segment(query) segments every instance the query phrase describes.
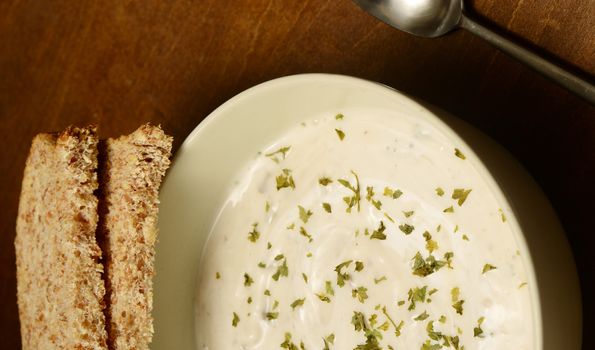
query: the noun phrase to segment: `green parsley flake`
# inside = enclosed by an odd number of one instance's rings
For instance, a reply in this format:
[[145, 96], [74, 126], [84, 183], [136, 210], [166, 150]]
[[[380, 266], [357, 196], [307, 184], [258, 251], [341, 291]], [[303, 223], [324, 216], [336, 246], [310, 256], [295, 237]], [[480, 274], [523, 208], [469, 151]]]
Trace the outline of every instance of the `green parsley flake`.
[[366, 198], [366, 200], [369, 202], [378, 210], [381, 210], [382, 203], [378, 200], [375, 200], [374, 197], [375, 194], [373, 188], [374, 187], [368, 186], [366, 188], [367, 193]]
[[263, 294], [267, 296], [271, 296], [270, 290], [266, 289]]
[[290, 188], [295, 189], [295, 183], [293, 178], [291, 174], [291, 170], [287, 169], [282, 169], [282, 174], [278, 175], [276, 178], [276, 188], [278, 191], [283, 188]]
[[429, 252], [430, 254], [434, 251], [438, 249], [438, 245], [436, 241], [433, 240], [431, 235], [428, 230], [423, 233], [423, 236], [426, 241], [426, 248]]
[[351, 264], [353, 260], [348, 260], [336, 266], [334, 270], [337, 274], [337, 285], [342, 288], [345, 284], [345, 280], [350, 280], [351, 276], [347, 273], [342, 271], [343, 268], [348, 268], [350, 264]]
[[221, 277], [220, 273], [218, 272], [215, 273], [215, 278], [218, 279], [222, 278]]
[[257, 228], [258, 224], [259, 223], [255, 223], [252, 225], [252, 229], [248, 234], [248, 239], [249, 241], [254, 243], [259, 239], [260, 235], [260, 233]]
[[338, 136], [341, 141], [345, 138], [345, 134], [342, 130], [338, 129], [335, 129], [336, 132]]
[[320, 299], [320, 300], [324, 302], [329, 303], [331, 302], [330, 298], [326, 295], [321, 293], [319, 293], [315, 295]]
[[308, 283], [308, 276], [304, 273], [302, 273], [303, 280], [306, 282], [304, 283]]
[[332, 213], [332, 209], [330, 204], [326, 202], [325, 202], [321, 204], [323, 205], [322, 206], [326, 212], [331, 213]]
[[265, 203], [265, 212], [268, 213], [270, 209], [270, 204], [267, 200]]
[[286, 259], [284, 259], [282, 264], [281, 265], [277, 267], [277, 270], [273, 276], [272, 275], [273, 280], [278, 281], [280, 277], [287, 277], [288, 275], [288, 267], [286, 263]]
[[314, 213], [310, 210], [307, 210], [303, 207], [300, 205], [298, 205], [299, 212], [299, 216], [301, 220], [305, 223], [307, 223], [309, 219], [313, 214]]
[[335, 293], [332, 287], [332, 285], [331, 281], [326, 281], [325, 284], [325, 289], [327, 294], [333, 296], [335, 295]]
[[429, 315], [425, 310], [424, 312], [413, 319], [416, 321], [421, 321], [426, 320], [429, 316]]
[[278, 318], [279, 313], [277, 312], [267, 312], [265, 315], [266, 319], [270, 321], [270, 320], [274, 320]]
[[395, 221], [389, 214], [385, 212], [384, 215], [390, 222], [395, 223]]
[[364, 269], [364, 265], [363, 262], [359, 261], [356, 261], [355, 264], [355, 271], [359, 272], [363, 270]]
[[426, 301], [426, 296], [427, 286], [423, 286], [422, 288], [416, 287], [412, 289], [409, 289], [408, 294], [408, 300], [410, 303], [408, 309], [410, 311], [415, 309], [417, 301], [422, 303]]
[[407, 235], [411, 234], [413, 232], [414, 228], [414, 226], [407, 224], [403, 224], [398, 226], [401, 231]]
[[481, 326], [485, 319], [484, 317], [480, 317], [477, 322], [477, 327], [474, 327], [473, 331], [474, 335], [474, 337], [483, 337], [484, 332], [483, 331], [481, 327]]
[[468, 241], [469, 241], [469, 237], [465, 234], [463, 234], [462, 237], [463, 240]]
[[386, 235], [384, 232], [386, 228], [383, 222], [384, 221], [380, 221], [380, 225], [379, 225], [378, 229], [374, 230], [370, 237], [370, 239], [374, 239], [385, 240], [387, 236]]
[[259, 268], [265, 268], [266, 266], [267, 265], [263, 262], [259, 262], [258, 265]]
[[407, 218], [408, 218], [414, 214], [416, 212], [412, 211], [403, 211], [404, 216]]
[[[285, 146], [273, 152], [265, 154], [266, 157], [268, 157], [276, 163], [279, 163], [280, 161], [285, 159], [291, 147], [292, 146]], [[283, 157], [280, 159], [277, 157], [279, 156]]]
[[489, 264], [486, 263], [483, 267], [482, 272], [482, 274], [486, 274], [485, 273], [495, 269], [497, 269], [497, 267], [493, 265]]
[[357, 331], [364, 331], [368, 329], [368, 328], [365, 322], [365, 318], [363, 314], [363, 313], [355, 311], [354, 312], [354, 316], [353, 314], [351, 322], [354, 326], [354, 330]]
[[507, 218], [502, 209], [499, 209], [500, 214], [501, 218], [501, 220], [503, 223], [507, 221]]
[[445, 323], [446, 321], [447, 320], [445, 315], [441, 315], [439, 319], [440, 324], [441, 323]]
[[292, 223], [286, 227], [286, 229], [291, 230], [293, 230], [295, 227], [295, 223]]
[[292, 337], [291, 333], [287, 332], [285, 334], [285, 338], [284, 342], [280, 344], [280, 347], [284, 349], [293, 350], [298, 350], [298, 347], [291, 341]]
[[457, 286], [451, 290], [451, 299], [453, 303], [452, 306], [458, 314], [462, 315], [463, 313], [463, 306], [464, 300], [459, 300], [460, 294], [460, 290]]
[[453, 213], [454, 211], [454, 210], [453, 206], [451, 206], [443, 210], [444, 213]]
[[272, 248], [272, 244], [269, 242], [267, 242], [267, 250], [270, 250]]
[[387, 280], [386, 276], [382, 276], [379, 278], [374, 278], [374, 283], [377, 284], [382, 283], [380, 282], [385, 281]]
[[353, 289], [352, 292], [352, 296], [353, 298], [357, 298], [360, 302], [360, 303], [364, 303], [364, 302], [368, 297], [367, 292], [367, 288], [361, 286], [356, 289]]
[[307, 232], [303, 226], [301, 227], [300, 228], [300, 235], [301, 235], [307, 238], [308, 238], [309, 243], [310, 242], [314, 241], [313, 240], [312, 236]]
[[435, 190], [437, 195], [439, 196], [443, 196], [445, 194], [444, 190], [440, 187], [437, 187]]
[[326, 186], [333, 182], [333, 180], [327, 177], [323, 177], [319, 178], [319, 184], [323, 186]]
[[336, 115], [335, 118], [337, 120], [343, 120], [344, 116], [344, 115], [340, 113]]
[[247, 299], [247, 303], [250, 304], [251, 304], [253, 300], [252, 297], [248, 297]]
[[240, 320], [238, 314], [234, 312], [233, 311], [232, 325], [233, 327], [237, 327], [238, 324]]
[[244, 275], [244, 286], [249, 286], [253, 284], [254, 282], [254, 281], [251, 276], [246, 273]]
[[299, 307], [303, 306], [305, 299], [306, 298], [300, 298], [302, 299], [297, 299], [290, 304], [290, 305], [292, 309], [293, 310], [298, 307]]
[[518, 289], [523, 288], [521, 287], [527, 286], [527, 282], [523, 282], [519, 284]]
[[465, 160], [466, 158], [466, 156], [457, 148], [455, 148], [455, 153], [454, 151], [455, 156], [461, 159]]
[[460, 188], [456, 189], [454, 189], [451, 198], [456, 200], [459, 202], [457, 202], [459, 206], [462, 206], [465, 201], [472, 190], [470, 189], [467, 190]]
[[342, 199], [347, 205], [346, 212], [351, 213], [352, 208], [356, 206], [359, 213], [360, 209], [360, 203], [361, 199], [360, 188], [359, 178], [356, 173], [352, 170], [351, 172], [354, 176], [356, 180], [356, 184], [354, 187], [348, 180], [342, 179], [337, 180], [339, 183], [353, 192], [353, 196], [346, 196]]
[[394, 199], [398, 199], [403, 193], [401, 190], [397, 189], [392, 189], [388, 187], [385, 187], [384, 190], [383, 195]]
[[413, 274], [421, 277], [425, 277], [439, 270], [447, 264], [447, 262], [442, 260], [436, 260], [434, 256], [430, 254], [425, 260], [420, 253], [421, 252], [417, 252], [413, 258], [412, 272]]
[[385, 316], [395, 329], [395, 336], [398, 337], [401, 335], [401, 330], [403, 326], [404, 322], [401, 320], [399, 324], [397, 325], [389, 315], [387, 312], [386, 307], [385, 305], [383, 308], [382, 306], [382, 311]]

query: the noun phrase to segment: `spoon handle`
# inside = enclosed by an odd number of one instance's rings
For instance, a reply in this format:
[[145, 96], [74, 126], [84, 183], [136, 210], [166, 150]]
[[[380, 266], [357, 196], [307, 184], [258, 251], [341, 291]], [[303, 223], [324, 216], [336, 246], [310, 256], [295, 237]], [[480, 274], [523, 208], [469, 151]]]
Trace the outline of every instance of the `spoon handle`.
[[527, 65], [572, 92], [588, 101], [595, 106], [595, 86], [560, 67], [530, 51], [501, 36], [464, 15], [463, 14], [460, 24], [461, 27], [480, 37], [499, 49]]

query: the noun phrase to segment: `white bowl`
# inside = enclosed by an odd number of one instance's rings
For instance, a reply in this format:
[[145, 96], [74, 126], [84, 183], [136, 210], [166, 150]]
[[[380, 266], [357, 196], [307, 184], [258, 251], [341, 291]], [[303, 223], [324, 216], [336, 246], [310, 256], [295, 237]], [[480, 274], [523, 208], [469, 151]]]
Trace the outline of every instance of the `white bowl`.
[[159, 222], [160, 233], [157, 247], [154, 301], [155, 333], [152, 349], [195, 349], [194, 294], [199, 262], [207, 237], [226, 196], [231, 183], [247, 162], [254, 160], [255, 154], [273, 142], [293, 126], [313, 115], [352, 108], [388, 108], [422, 118], [440, 130], [457, 144], [466, 145], [468, 161], [473, 162], [506, 212], [510, 213], [508, 220], [515, 235], [529, 275], [534, 314], [535, 349], [555, 350], [579, 350], [581, 345], [581, 315], [580, 292], [574, 263], [562, 227], [546, 198], [534, 181], [508, 153], [487, 137], [465, 123], [443, 112], [414, 100], [386, 86], [352, 77], [323, 74], [305, 74], [276, 79], [249, 89], [232, 98], [213, 112], [197, 126], [180, 147], [162, 189]]

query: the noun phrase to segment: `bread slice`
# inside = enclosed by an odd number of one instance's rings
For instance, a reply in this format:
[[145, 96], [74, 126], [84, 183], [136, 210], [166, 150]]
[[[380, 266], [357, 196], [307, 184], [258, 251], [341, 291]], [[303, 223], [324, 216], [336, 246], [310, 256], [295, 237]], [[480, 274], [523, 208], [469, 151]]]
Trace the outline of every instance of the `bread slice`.
[[151, 313], [153, 296], [152, 279], [154, 275], [154, 248], [157, 236], [158, 193], [162, 178], [170, 163], [169, 158], [171, 154], [172, 138], [168, 136], [158, 127], [147, 125], [142, 126], [130, 135], [106, 141], [106, 163], [102, 171], [104, 186], [102, 190], [106, 207], [102, 226], [105, 236], [102, 244], [106, 258], [105, 263], [106, 272], [108, 333], [110, 348], [117, 350], [126, 349], [146, 350], [152, 339], [153, 329]]
[[95, 127], [81, 128], [70, 127], [59, 135], [45, 134], [37, 135], [33, 140], [25, 168], [17, 221], [15, 242], [17, 275], [17, 292], [23, 349], [106, 349], [106, 330], [103, 309], [104, 283], [101, 277], [103, 267], [99, 262], [101, 252], [96, 242], [97, 214], [97, 199], [93, 192], [98, 188], [97, 175], [97, 138]]

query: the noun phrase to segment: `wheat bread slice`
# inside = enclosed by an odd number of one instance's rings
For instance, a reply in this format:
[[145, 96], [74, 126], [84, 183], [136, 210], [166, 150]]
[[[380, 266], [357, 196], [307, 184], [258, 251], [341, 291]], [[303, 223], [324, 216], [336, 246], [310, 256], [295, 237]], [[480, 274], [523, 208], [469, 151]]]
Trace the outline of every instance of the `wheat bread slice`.
[[15, 245], [17, 276], [17, 296], [23, 349], [106, 349], [106, 331], [103, 300], [105, 292], [104, 283], [101, 277], [104, 268], [100, 262], [101, 252], [96, 242], [97, 214], [97, 199], [93, 192], [98, 188], [97, 175], [97, 138], [95, 127], [80, 128], [70, 127], [60, 134], [39, 134], [33, 140], [25, 168], [17, 219]]
[[159, 127], [146, 124], [142, 126], [130, 135], [107, 140], [105, 145], [106, 153], [105, 165], [101, 171], [103, 200], [106, 207], [101, 210], [103, 217], [101, 226], [103, 239], [102, 246], [105, 256], [107, 298], [108, 342], [113, 350], [128, 349], [144, 350], [148, 348], [153, 336], [152, 312], [155, 245], [157, 235], [158, 193], [162, 179], [170, 163], [169, 158], [171, 154], [172, 138], [168, 136]]

